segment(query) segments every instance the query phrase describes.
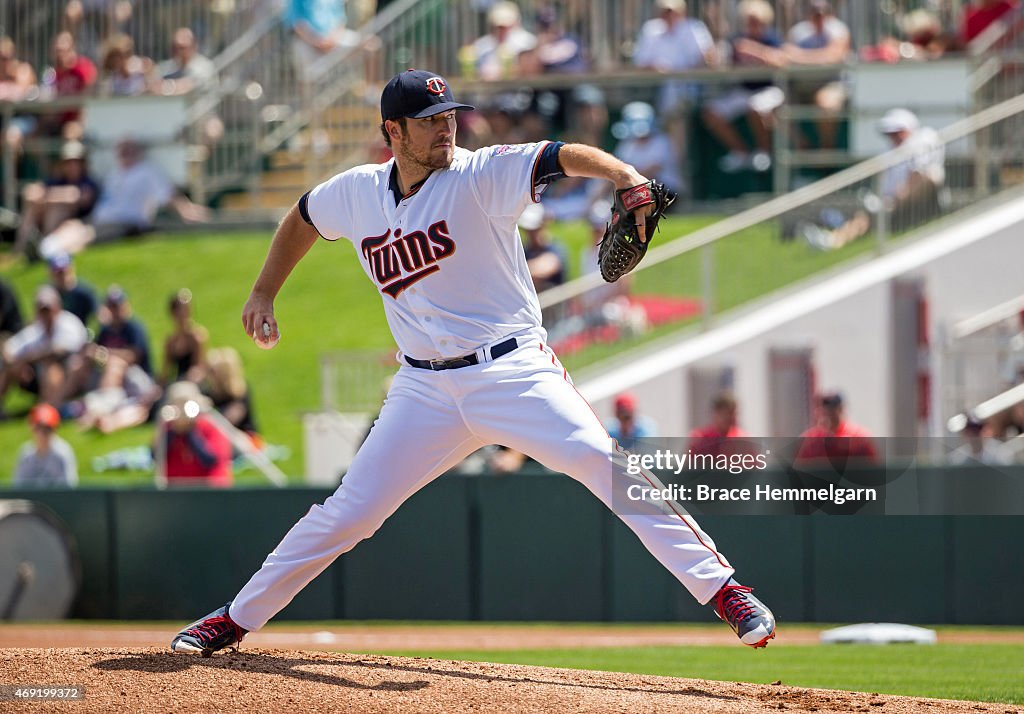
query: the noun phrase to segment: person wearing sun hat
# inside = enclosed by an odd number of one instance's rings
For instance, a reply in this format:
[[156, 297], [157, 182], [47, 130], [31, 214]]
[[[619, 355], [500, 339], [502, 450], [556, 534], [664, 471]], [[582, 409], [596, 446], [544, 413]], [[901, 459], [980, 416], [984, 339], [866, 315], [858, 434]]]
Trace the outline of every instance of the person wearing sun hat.
[[75, 487], [78, 483], [77, 463], [74, 452], [68, 443], [59, 437], [55, 432], [61, 421], [58, 411], [51, 404], [39, 403], [29, 413], [28, 422], [32, 431], [32, 441], [24, 443], [19, 451], [14, 477], [14, 486], [20, 488]]

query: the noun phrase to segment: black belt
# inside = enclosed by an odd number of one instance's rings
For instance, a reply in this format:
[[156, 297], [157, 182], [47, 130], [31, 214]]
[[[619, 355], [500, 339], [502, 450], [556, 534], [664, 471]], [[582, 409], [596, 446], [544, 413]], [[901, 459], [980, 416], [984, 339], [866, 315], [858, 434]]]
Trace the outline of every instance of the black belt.
[[[460, 368], [478, 364], [479, 360], [475, 352], [461, 357], [447, 359], [419, 360], [406, 355], [405, 360], [413, 367], [437, 371]], [[511, 338], [495, 345], [489, 349], [491, 360], [497, 359], [517, 349], [518, 343], [516, 338]]]

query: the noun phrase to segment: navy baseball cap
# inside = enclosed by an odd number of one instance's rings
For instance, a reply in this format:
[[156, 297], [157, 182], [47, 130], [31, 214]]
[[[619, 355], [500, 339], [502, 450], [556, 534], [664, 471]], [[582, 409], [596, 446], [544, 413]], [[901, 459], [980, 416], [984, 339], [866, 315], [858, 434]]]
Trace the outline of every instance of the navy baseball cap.
[[395, 119], [402, 117], [419, 119], [455, 109], [474, 110], [473, 106], [455, 102], [450, 87], [445, 79], [434, 73], [422, 70], [410, 69], [391, 78], [381, 94], [381, 112], [382, 120]]

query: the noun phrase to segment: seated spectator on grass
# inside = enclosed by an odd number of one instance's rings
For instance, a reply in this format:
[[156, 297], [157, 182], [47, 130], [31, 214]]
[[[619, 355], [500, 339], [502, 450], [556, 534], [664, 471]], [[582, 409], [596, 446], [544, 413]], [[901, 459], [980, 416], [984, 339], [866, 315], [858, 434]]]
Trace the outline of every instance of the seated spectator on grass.
[[[813, 0], [808, 5], [807, 17], [793, 26], [788, 33], [788, 43], [784, 46], [785, 56], [790, 64], [815, 65], [837, 64], [845, 61], [850, 52], [851, 44], [849, 27], [833, 14], [830, 4], [825, 0]], [[825, 79], [793, 80], [790, 85], [793, 95], [790, 101], [799, 105], [812, 105], [818, 108], [824, 115], [814, 121], [819, 148], [830, 149], [836, 146], [838, 116], [846, 101], [847, 93], [839, 75]], [[802, 132], [798, 137], [798, 143], [805, 144]]]
[[67, 141], [61, 148], [60, 159], [52, 176], [43, 182], [35, 182], [25, 186], [22, 192], [22, 215], [12, 252], [25, 255], [30, 259], [37, 259], [40, 239], [50, 233], [63, 223], [71, 219], [84, 219], [92, 210], [99, 194], [99, 187], [89, 173], [86, 157], [86, 148], [80, 141]]
[[0, 347], [12, 335], [21, 330], [23, 326], [23, 320], [17, 296], [12, 286], [4, 279], [0, 277]]
[[86, 219], [69, 219], [42, 240], [40, 251], [44, 258], [62, 251], [71, 254], [77, 253], [93, 242], [104, 242], [135, 235], [151, 230], [158, 211], [165, 206], [171, 206], [183, 221], [190, 223], [204, 222], [209, 216], [209, 210], [193, 202], [179, 192], [159, 168], [145, 157], [143, 147], [133, 139], [124, 139], [117, 143], [117, 165], [104, 180], [97, 203]]
[[847, 420], [845, 416], [843, 396], [836, 392], [824, 393], [818, 398], [816, 423], [802, 434], [799, 448], [795, 458], [796, 462], [812, 465], [816, 462], [828, 462], [838, 466], [845, 465], [850, 460], [858, 461], [863, 464], [877, 464], [878, 457], [872, 438], [866, 429]]
[[[703, 121], [710, 132], [729, 151], [720, 162], [721, 169], [729, 174], [746, 169], [762, 172], [771, 169], [771, 129], [774, 113], [784, 102], [784, 92], [766, 79], [748, 81], [707, 102], [702, 113]], [[733, 66], [779, 67], [786, 63], [781, 54], [772, 51], [781, 48], [781, 40], [772, 28], [775, 12], [765, 0], [743, 0], [738, 7], [737, 12], [742, 31], [731, 40]], [[732, 122], [742, 116], [746, 116], [755, 145], [753, 153]]]
[[518, 73], [519, 54], [532, 49], [537, 45], [537, 39], [534, 35], [522, 28], [519, 6], [507, 0], [501, 0], [492, 5], [488, 13], [489, 32], [463, 48], [459, 53], [463, 76], [472, 77], [488, 81], [512, 77]]
[[41, 402], [57, 404], [64, 391], [69, 369], [68, 362], [83, 349], [88, 339], [86, 328], [76, 316], [62, 309], [61, 298], [56, 289], [49, 285], [43, 285], [37, 290], [34, 302], [36, 314], [35, 320], [9, 338], [3, 345], [3, 368], [0, 372], [0, 404], [10, 387], [19, 386], [26, 391], [37, 394]]
[[251, 395], [239, 353], [232, 347], [211, 349], [207, 358], [207, 367], [204, 378], [200, 386], [203, 393], [209, 397], [214, 408], [219, 412], [236, 428], [248, 434], [257, 446], [259, 445], [258, 431], [252, 410]]
[[87, 345], [80, 354], [71, 360], [71, 372], [63, 396], [65, 402], [75, 396], [84, 393], [80, 400], [69, 402], [64, 408], [68, 416], [75, 416], [83, 428], [95, 427], [105, 433], [140, 424], [146, 420], [152, 406], [160, 396], [161, 391], [151, 375], [148, 341], [144, 327], [131, 316], [131, 309], [124, 291], [119, 286], [112, 286], [108, 291], [102, 310], [104, 314], [103, 324], [95, 342]]
[[646, 177], [660, 181], [677, 194], [685, 190], [681, 170], [681, 165], [675, 146], [666, 134], [659, 130], [653, 107], [645, 102], [631, 102], [622, 109], [622, 121], [613, 127], [613, 133], [620, 141], [614, 152], [616, 157], [636, 167], [637, 171]]
[[566, 277], [567, 267], [567, 259], [564, 249], [553, 242], [547, 230], [544, 209], [541, 204], [529, 204], [520, 216], [517, 223], [522, 234], [527, 265], [535, 290], [539, 292], [563, 283]]
[[642, 445], [637, 440], [657, 436], [655, 422], [648, 417], [638, 414], [636, 397], [631, 393], [625, 392], [616, 397], [614, 401], [614, 420], [606, 427], [609, 434], [623, 450], [632, 451]]
[[98, 304], [97, 298], [93, 287], [77, 277], [72, 257], [66, 253], [53, 254], [47, 262], [50, 270], [50, 282], [57, 290], [61, 296], [63, 309], [73, 314], [81, 320], [84, 325], [88, 326], [97, 312]]
[[730, 392], [722, 392], [712, 400], [712, 416], [709, 423], [691, 431], [689, 448], [692, 453], [714, 455], [736, 453], [744, 453], [748, 450], [746, 445], [731, 444], [729, 440], [740, 439], [749, 435], [738, 426], [738, 406], [735, 398]]
[[77, 461], [73, 450], [68, 443], [58, 436], [55, 432], [61, 421], [57, 411], [51, 404], [36, 404], [29, 413], [28, 422], [32, 431], [32, 441], [22, 445], [19, 450], [14, 475], [13, 485], [17, 488], [75, 487], [78, 483]]
[[153, 90], [153, 62], [149, 58], [141, 57], [135, 54], [133, 41], [130, 36], [123, 34], [116, 34], [106, 40], [101, 51], [100, 62], [103, 74], [99, 84], [99, 95], [104, 96], [136, 96], [149, 93]]
[[182, 379], [199, 383], [205, 374], [206, 362], [205, 352], [208, 339], [208, 330], [194, 321], [192, 315], [192, 292], [185, 287], [173, 295], [169, 304], [169, 311], [174, 324], [172, 331], [165, 340], [162, 380], [165, 385]]
[[205, 485], [215, 487], [231, 487], [233, 478], [232, 446], [229, 440], [203, 411], [211, 407], [209, 399], [201, 393], [197, 385], [187, 381], [180, 381], [171, 385], [167, 391], [165, 404], [161, 409], [154, 450], [157, 455], [157, 469], [163, 468], [163, 473], [169, 485]]
[[863, 208], [831, 230], [812, 223], [802, 224], [798, 229], [811, 247], [821, 250], [838, 249], [868, 233], [877, 220], [878, 213], [886, 211], [889, 229], [892, 233], [904, 232], [940, 214], [942, 210], [942, 191], [945, 179], [944, 149], [935, 130], [921, 126], [917, 117], [907, 109], [893, 109], [886, 113], [878, 123], [878, 129], [890, 142], [893, 148], [904, 146], [913, 147], [912, 156], [885, 171], [882, 177], [880, 197], [868, 192], [864, 194]]

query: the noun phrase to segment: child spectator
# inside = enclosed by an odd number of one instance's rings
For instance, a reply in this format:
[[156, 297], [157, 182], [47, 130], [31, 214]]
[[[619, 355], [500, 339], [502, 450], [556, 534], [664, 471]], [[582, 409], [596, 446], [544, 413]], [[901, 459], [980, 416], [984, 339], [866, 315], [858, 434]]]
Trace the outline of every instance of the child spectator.
[[72, 487], [78, 486], [77, 462], [74, 452], [68, 443], [56, 435], [55, 431], [60, 423], [60, 417], [56, 409], [49, 404], [37, 404], [29, 413], [28, 422], [32, 431], [32, 441], [24, 444], [19, 449], [13, 484], [16, 488]]

